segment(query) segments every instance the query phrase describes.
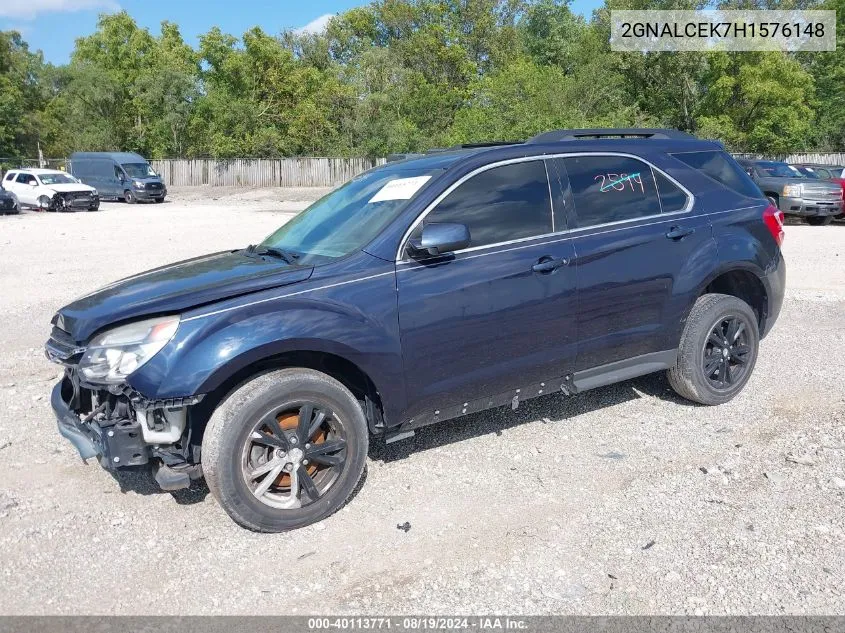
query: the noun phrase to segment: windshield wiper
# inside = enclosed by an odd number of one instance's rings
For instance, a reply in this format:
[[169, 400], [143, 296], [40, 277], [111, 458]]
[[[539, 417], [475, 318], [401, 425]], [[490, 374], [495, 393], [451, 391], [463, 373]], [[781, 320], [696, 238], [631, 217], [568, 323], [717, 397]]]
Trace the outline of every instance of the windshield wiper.
[[273, 247], [260, 247], [256, 245], [249, 245], [246, 250], [246, 254], [261, 256], [270, 256], [284, 261], [289, 264], [294, 264], [300, 256], [300, 254], [290, 251]]

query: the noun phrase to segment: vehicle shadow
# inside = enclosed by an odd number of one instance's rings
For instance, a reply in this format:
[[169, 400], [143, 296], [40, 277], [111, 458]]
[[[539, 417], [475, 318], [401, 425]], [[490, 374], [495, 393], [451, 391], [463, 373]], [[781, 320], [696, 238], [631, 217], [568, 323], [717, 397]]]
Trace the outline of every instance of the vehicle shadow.
[[528, 423], [561, 424], [576, 416], [648, 396], [658, 398], [674, 405], [696, 408], [702, 406], [680, 397], [670, 387], [664, 373], [660, 372], [570, 396], [557, 393], [522, 402], [515, 411], [507, 407], [500, 407], [468, 415], [417, 429], [415, 437], [388, 445], [383, 441], [375, 441], [370, 444], [369, 457], [374, 460], [388, 462], [404, 459], [415, 453], [492, 433], [498, 436], [505, 430]]
[[126, 468], [116, 471], [108, 471], [118, 484], [122, 493], [132, 492], [142, 495], [153, 495], [170, 494], [178, 505], [190, 505], [204, 501], [209, 492], [207, 485], [203, 479], [192, 481], [189, 488], [175, 491], [165, 491], [160, 488], [154, 478], [151, 465]]

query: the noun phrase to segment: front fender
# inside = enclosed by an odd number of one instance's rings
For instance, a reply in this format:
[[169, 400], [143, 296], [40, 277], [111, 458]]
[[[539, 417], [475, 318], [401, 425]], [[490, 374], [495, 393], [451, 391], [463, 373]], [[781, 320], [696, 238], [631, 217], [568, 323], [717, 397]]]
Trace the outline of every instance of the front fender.
[[[288, 352], [323, 352], [338, 356], [354, 364], [371, 378], [380, 394], [387, 418], [404, 407], [404, 386], [394, 284], [392, 274], [346, 286], [300, 291], [268, 301], [252, 301], [234, 309], [183, 320], [175, 337], [168, 345], [129, 379], [130, 386], [149, 398], [161, 399], [209, 393], [243, 369], [270, 357]], [[366, 297], [367, 313], [360, 309], [362, 295]]]

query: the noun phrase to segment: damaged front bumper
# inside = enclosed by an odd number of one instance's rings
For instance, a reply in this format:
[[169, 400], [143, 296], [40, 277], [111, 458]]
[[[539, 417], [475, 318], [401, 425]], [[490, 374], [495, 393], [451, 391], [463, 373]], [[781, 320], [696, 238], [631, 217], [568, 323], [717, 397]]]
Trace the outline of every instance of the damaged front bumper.
[[188, 487], [191, 480], [202, 476], [199, 463], [193, 463], [187, 419], [188, 408], [202, 400], [201, 396], [159, 401], [148, 401], [127, 387], [109, 390], [81, 383], [74, 369], [67, 368], [64, 377], [52, 390], [51, 405], [56, 416], [59, 433], [74, 445], [83, 460], [96, 457], [103, 468], [113, 470], [152, 463], [156, 480], [164, 490], [174, 490]]
[[67, 397], [69, 379], [65, 378], [54, 387], [51, 398], [51, 405], [55, 413], [60, 434], [71, 442], [84, 460], [97, 457], [104, 468], [111, 469], [127, 466], [138, 466], [148, 463], [150, 455], [149, 448], [144, 442], [140, 424], [135, 420], [126, 419], [108, 420], [106, 424], [94, 420], [92, 416], [82, 417], [71, 409], [70, 402], [73, 396]]
[[49, 205], [42, 210], [53, 211], [95, 210], [99, 209], [100, 203], [99, 193], [94, 192], [57, 192], [50, 198]]

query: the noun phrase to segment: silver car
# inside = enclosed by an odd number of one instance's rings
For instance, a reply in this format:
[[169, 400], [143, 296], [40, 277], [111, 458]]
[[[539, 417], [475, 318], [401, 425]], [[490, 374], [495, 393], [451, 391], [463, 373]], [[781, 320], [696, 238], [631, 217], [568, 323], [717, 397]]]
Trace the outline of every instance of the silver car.
[[836, 183], [810, 178], [794, 167], [783, 162], [760, 160], [747, 160], [741, 159], [737, 161], [751, 177], [765, 195], [771, 198], [783, 213], [804, 217], [810, 225], [826, 225], [843, 212], [843, 188]]

